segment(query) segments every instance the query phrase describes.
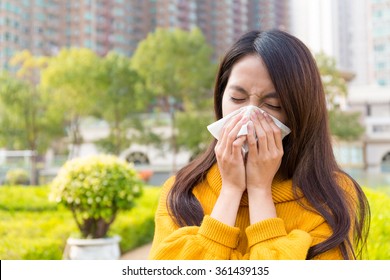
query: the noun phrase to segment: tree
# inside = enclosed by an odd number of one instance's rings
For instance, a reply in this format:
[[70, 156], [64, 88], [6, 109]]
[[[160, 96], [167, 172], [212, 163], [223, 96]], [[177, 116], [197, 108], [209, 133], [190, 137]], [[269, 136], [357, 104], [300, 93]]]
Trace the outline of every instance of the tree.
[[331, 130], [333, 135], [337, 136], [339, 139], [347, 141], [353, 141], [360, 138], [362, 134], [363, 134], [365, 130], [363, 126], [359, 123], [360, 116], [360, 112], [348, 112], [342, 111], [338, 109], [334, 109], [329, 111], [329, 117]]
[[[184, 147], [191, 152], [193, 157], [203, 152], [207, 147], [206, 145], [212, 140], [212, 136], [206, 128], [208, 125], [214, 121], [213, 114], [212, 110], [208, 111], [200, 112], [182, 112], [178, 114], [177, 119], [177, 125], [179, 133], [177, 137], [177, 143], [179, 147]], [[211, 104], [209, 108], [212, 108]]]
[[[205, 100], [210, 100], [212, 96], [211, 92], [212, 84], [214, 79], [216, 67], [211, 59], [212, 55], [212, 49], [207, 44], [202, 33], [197, 27], [188, 32], [180, 29], [165, 29], [157, 28], [155, 32], [148, 35], [146, 39], [140, 42], [138, 47], [132, 59], [132, 65], [145, 82], [145, 93], [149, 94], [158, 100], [161, 109], [165, 112], [170, 113], [172, 130], [171, 142], [171, 146], [175, 155], [179, 147], [176, 137], [176, 132], [177, 128], [175, 114], [177, 110], [188, 112], [205, 110], [204, 105]], [[204, 130], [206, 127], [200, 127], [197, 122], [195, 126], [180, 126], [179, 135], [186, 135], [188, 130], [195, 131]], [[173, 169], [175, 169], [175, 164], [173, 161]]]
[[212, 53], [212, 49], [208, 46], [202, 32], [196, 27], [189, 32], [179, 29], [165, 29], [157, 28], [154, 33], [150, 33], [146, 39], [140, 42], [132, 58], [132, 65], [138, 72], [145, 82], [145, 90], [154, 96], [162, 99], [165, 111], [169, 111], [169, 97], [173, 97], [177, 103], [182, 103], [186, 109], [196, 108], [199, 103], [206, 98], [210, 98], [210, 90], [214, 78], [215, 70], [215, 65], [211, 62]]
[[138, 113], [144, 110], [148, 101], [148, 96], [142, 93], [142, 82], [137, 72], [130, 67], [130, 59], [114, 52], [110, 52], [103, 60], [103, 69], [101, 72], [101, 77], [102, 87], [99, 92], [99, 96], [96, 101], [97, 106], [96, 113], [109, 123], [110, 130], [110, 134], [108, 138], [98, 141], [98, 145], [106, 151], [119, 155], [122, 150], [130, 145], [131, 141], [128, 135], [129, 128], [134, 127], [132, 120], [138, 117]]
[[346, 97], [348, 95], [346, 81], [342, 78], [341, 74], [337, 69], [336, 64], [336, 60], [333, 58], [328, 56], [323, 52], [321, 52], [315, 56], [317, 64], [319, 68], [326, 95], [328, 103], [331, 107], [337, 107], [336, 101], [338, 97]]
[[50, 103], [36, 82], [39, 78], [39, 72], [45, 65], [46, 58], [42, 57], [33, 57], [29, 51], [24, 51], [16, 54], [11, 60], [11, 65], [18, 68], [15, 76], [8, 73], [3, 73], [0, 77], [0, 99], [1, 103], [0, 118], [0, 124], [2, 132], [0, 135], [1, 144], [8, 149], [28, 149], [34, 152], [31, 158], [31, 184], [38, 184], [36, 176], [37, 172], [37, 155], [44, 153], [53, 139], [62, 135], [60, 120], [57, 114], [51, 114], [49, 109]]
[[361, 114], [342, 111], [337, 103], [337, 97], [346, 98], [348, 94], [346, 82], [343, 78], [341, 74], [337, 69], [335, 59], [328, 56], [322, 52], [316, 55], [316, 61], [319, 68], [328, 103], [330, 124], [331, 133], [340, 140], [350, 141], [359, 139], [364, 132], [364, 127], [359, 123], [360, 115]]
[[56, 109], [64, 115], [66, 124], [68, 135], [72, 144], [72, 149], [69, 156], [71, 158], [78, 155], [79, 148], [83, 140], [80, 131], [80, 123], [83, 117], [91, 115], [96, 106], [95, 100], [102, 86], [101, 77], [102, 66], [101, 59], [91, 50], [84, 48], [72, 48], [68, 49], [63, 49], [55, 56], [48, 59], [47, 67], [42, 71], [41, 80], [42, 87], [45, 91], [49, 92], [51, 101]]

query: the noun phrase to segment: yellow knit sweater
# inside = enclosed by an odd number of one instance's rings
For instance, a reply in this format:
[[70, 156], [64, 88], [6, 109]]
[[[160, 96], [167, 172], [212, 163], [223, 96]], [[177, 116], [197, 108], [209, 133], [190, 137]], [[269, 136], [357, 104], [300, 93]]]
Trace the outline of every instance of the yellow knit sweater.
[[[163, 187], [158, 208], [155, 217], [155, 233], [152, 248], [148, 259], [208, 260], [217, 259], [223, 260], [236, 259], [265, 259], [270, 260], [285, 259], [304, 260], [310, 247], [323, 241], [329, 237], [332, 231], [322, 216], [301, 206], [293, 196], [291, 180], [280, 182], [274, 182], [272, 186], [272, 193], [278, 217], [269, 219], [250, 225], [247, 193], [245, 192], [241, 200], [234, 228], [216, 220], [209, 216], [218, 197], [222, 183], [220, 174], [216, 163], [209, 171], [205, 180], [194, 188], [193, 193], [202, 205], [205, 215], [200, 226], [190, 226], [178, 228], [168, 213], [167, 206], [167, 195], [174, 182], [174, 176], [167, 180]], [[317, 256], [317, 259], [342, 259], [340, 251], [336, 248]], [[307, 201], [301, 196], [300, 201], [308, 206]]]

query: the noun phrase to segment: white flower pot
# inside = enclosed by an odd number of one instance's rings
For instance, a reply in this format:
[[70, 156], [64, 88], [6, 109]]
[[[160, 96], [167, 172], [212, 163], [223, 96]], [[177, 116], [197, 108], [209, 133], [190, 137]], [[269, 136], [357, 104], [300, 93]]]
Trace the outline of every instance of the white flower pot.
[[114, 237], [91, 239], [86, 239], [68, 238], [63, 258], [73, 260], [114, 260], [119, 259], [121, 254], [120, 251], [119, 243], [121, 239], [119, 236], [112, 236]]

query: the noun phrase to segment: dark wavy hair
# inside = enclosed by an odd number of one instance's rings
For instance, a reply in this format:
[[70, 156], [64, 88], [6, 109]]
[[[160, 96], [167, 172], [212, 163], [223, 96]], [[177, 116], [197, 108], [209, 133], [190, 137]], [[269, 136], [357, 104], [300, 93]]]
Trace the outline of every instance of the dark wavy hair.
[[[319, 71], [314, 58], [308, 48], [297, 38], [285, 32], [277, 30], [268, 31], [252, 31], [245, 34], [228, 50], [220, 65], [216, 80], [214, 92], [214, 108], [216, 120], [222, 118], [222, 102], [223, 94], [233, 67], [239, 60], [248, 55], [257, 55], [261, 57], [268, 70], [271, 79], [279, 95], [281, 104], [285, 111], [292, 133], [283, 139], [284, 154], [278, 174], [283, 174], [286, 179], [292, 179], [295, 194], [301, 191], [312, 206], [312, 210], [322, 215], [332, 229], [332, 235], [326, 240], [310, 248], [306, 259], [311, 259], [335, 247], [340, 249], [344, 259], [360, 258], [365, 246], [369, 228], [370, 212], [368, 202], [358, 183], [339, 168], [334, 157], [329, 129], [325, 95]], [[216, 144], [215, 139], [203, 154], [177, 172], [175, 182], [168, 196], [167, 205], [172, 217], [179, 227], [195, 225], [199, 226], [204, 216], [201, 205], [192, 192], [193, 188], [204, 179], [208, 171], [216, 161], [214, 149]], [[349, 178], [355, 189], [357, 201], [352, 201], [342, 189], [337, 174], [341, 174]], [[349, 230], [354, 227], [354, 240], [349, 240]]]

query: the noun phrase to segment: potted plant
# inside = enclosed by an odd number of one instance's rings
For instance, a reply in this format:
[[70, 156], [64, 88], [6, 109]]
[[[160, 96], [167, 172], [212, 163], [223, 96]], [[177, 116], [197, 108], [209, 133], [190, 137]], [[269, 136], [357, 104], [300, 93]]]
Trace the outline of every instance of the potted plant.
[[50, 199], [55, 201], [70, 209], [80, 232], [80, 238], [76, 238], [72, 237], [68, 238], [64, 254], [64, 259], [118, 259], [120, 256], [119, 244], [120, 236], [108, 236], [109, 227], [114, 221], [118, 211], [131, 209], [134, 205], [135, 199], [141, 195], [142, 190], [144, 183], [132, 165], [121, 159], [115, 156], [106, 155], [93, 156], [78, 158], [66, 162], [52, 182], [51, 186]]

